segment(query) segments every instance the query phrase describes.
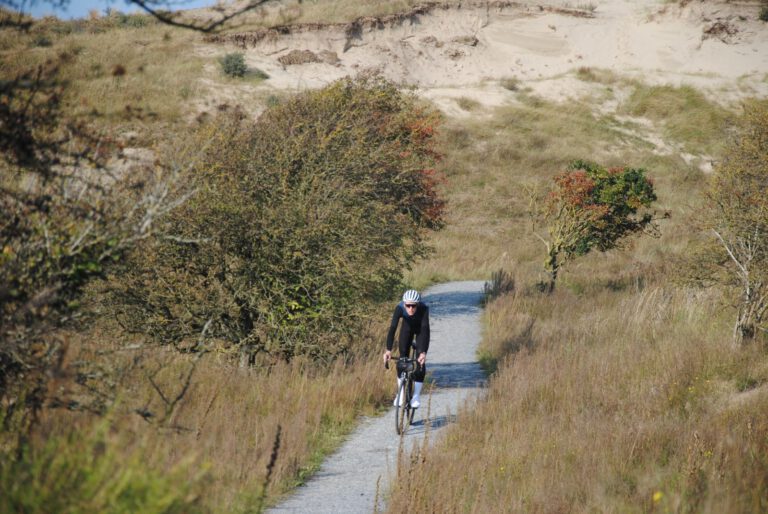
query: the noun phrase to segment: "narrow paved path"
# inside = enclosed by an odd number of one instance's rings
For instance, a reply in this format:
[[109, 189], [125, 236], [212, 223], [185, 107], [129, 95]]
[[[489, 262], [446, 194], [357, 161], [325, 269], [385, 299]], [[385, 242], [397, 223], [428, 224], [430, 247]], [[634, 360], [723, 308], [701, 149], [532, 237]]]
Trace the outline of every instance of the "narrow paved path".
[[[476, 360], [476, 352], [481, 336], [480, 316], [483, 281], [445, 283], [425, 290], [423, 297], [430, 309], [431, 339], [427, 368], [436, 387], [430, 397], [425, 396], [410, 428], [402, 440], [404, 451], [410, 451], [414, 445], [422, 443], [426, 434], [432, 442], [439, 436], [443, 429], [454, 420], [456, 412], [468, 399], [475, 398], [485, 382], [485, 375]], [[395, 473], [400, 439], [395, 433], [393, 408], [384, 416], [364, 419], [339, 450], [328, 458], [313, 477], [284, 502], [268, 512], [274, 513], [351, 514], [363, 514], [374, 512], [378, 486], [378, 510], [384, 507], [384, 496]], [[393, 395], [396, 381], [392, 372]]]

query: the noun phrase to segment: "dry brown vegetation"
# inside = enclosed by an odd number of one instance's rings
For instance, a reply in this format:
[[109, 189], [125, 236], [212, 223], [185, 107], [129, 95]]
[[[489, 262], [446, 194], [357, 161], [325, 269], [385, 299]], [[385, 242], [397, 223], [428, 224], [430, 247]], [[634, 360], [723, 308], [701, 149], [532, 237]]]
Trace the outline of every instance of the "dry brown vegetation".
[[[389, 383], [378, 360], [363, 350], [355, 358], [340, 359], [323, 366], [302, 357], [288, 363], [276, 360], [273, 365], [248, 368], [240, 367], [225, 355], [208, 354], [199, 360], [162, 348], [127, 350], [123, 344], [105, 345], [103, 335], [90, 335], [88, 342], [75, 344], [69, 359], [100, 362], [107, 351], [113, 368], [120, 367], [125, 388], [110, 415], [119, 431], [121, 444], [118, 454], [127, 459], [137, 451], [143, 455], [143, 465], [151, 469], [175, 470], [178, 479], [193, 485], [199, 507], [208, 512], [252, 512], [258, 504], [266, 505], [307, 478], [314, 471], [328, 451], [336, 447], [361, 413], [374, 414], [379, 406], [389, 404]], [[48, 436], [67, 432], [73, 424], [84, 421], [82, 414], [69, 415], [58, 411], [49, 411], [40, 429]], [[173, 400], [183, 389], [192, 366], [196, 366], [188, 389], [179, 403], [170, 409], [165, 400]], [[378, 331], [372, 330], [360, 344], [378, 353]]]
[[[28, 354], [37, 363], [44, 352], [50, 354], [38, 373], [45, 403], [35, 404], [32, 414], [18, 421], [28, 395], [2, 387], [0, 451], [15, 458], [3, 458], [0, 467], [0, 510], [25, 512], [115, 510], [126, 504], [148, 512], [257, 511], [306, 478], [362, 413], [373, 413], [385, 400], [384, 373], [372, 352], [378, 352], [384, 327], [367, 325], [370, 318], [387, 319], [374, 303], [367, 306], [366, 317], [351, 317], [359, 323], [340, 355], [293, 356], [289, 363], [276, 355], [258, 356], [253, 367], [240, 367], [236, 354], [220, 346], [197, 354], [197, 348], [161, 348], [130, 332], [99, 310], [104, 301], [98, 289], [86, 288], [91, 301], [81, 303], [82, 284], [78, 281], [71, 297], [78, 301], [58, 302], [50, 332], [51, 345], [32, 346]], [[196, 37], [149, 22], [139, 27], [111, 26], [97, 19], [69, 24], [48, 20], [28, 34], [2, 32], [2, 75], [7, 78], [47, 60], [58, 63], [58, 73], [50, 73], [62, 90], [59, 118], [84, 121], [90, 130], [105, 138], [157, 150], [172, 146], [197, 128], [192, 98], [205, 58], [181, 58]], [[36, 259], [51, 259], [44, 196], [38, 223], [25, 233], [13, 232], [14, 223], [3, 222], [2, 261], [39, 278], [22, 254], [33, 243]], [[386, 86], [394, 102], [370, 132], [381, 135], [402, 151], [402, 138], [385, 133], [386, 120], [402, 120], [404, 135], [424, 143], [431, 139], [432, 124], [396, 115], [399, 96], [394, 86]], [[38, 191], [24, 182], [26, 168], [11, 160], [0, 167], [3, 182], [29, 193]], [[161, 174], [162, 165], [178, 165], [172, 152], [155, 151], [172, 163], [149, 160], [141, 165], [146, 175]], [[9, 284], [24, 283], [12, 273], [3, 275], [2, 293], [3, 307], [9, 306]], [[439, 218], [439, 204], [430, 204], [418, 224], [425, 227]], [[382, 252], [390, 257], [408, 246], [418, 255], [416, 235], [410, 230], [408, 243]], [[353, 246], [325, 244], [337, 260], [348, 263], [354, 259], [337, 253]], [[206, 243], [206, 238], [182, 239], [169, 233], [167, 240], [194, 246]], [[393, 176], [405, 176], [391, 165], [404, 162], [409, 152], [401, 152], [400, 159], [385, 159]], [[21, 217], [26, 211], [9, 190], [2, 190]], [[396, 286], [401, 263], [386, 278], [383, 288]], [[85, 303], [90, 315], [84, 324], [71, 323]], [[138, 191], [147, 184], [137, 173], [130, 187]], [[334, 323], [325, 323], [326, 340], [331, 347]], [[343, 309], [342, 292], [332, 298], [335, 309]], [[189, 340], [205, 339], [207, 324]], [[3, 360], [21, 380], [26, 375]], [[38, 229], [42, 243], [29, 239]], [[98, 266], [91, 266], [92, 278], [100, 274]], [[355, 150], [371, 155], [361, 143]], [[299, 207], [311, 208], [310, 203], [292, 202]], [[328, 208], [329, 212], [350, 213], [339, 208]], [[41, 473], [47, 466], [60, 472]], [[287, 247], [275, 244], [268, 247], [277, 250]], [[78, 433], [91, 434], [81, 442]], [[412, 156], [413, 170], [421, 169]]]
[[[425, 281], [444, 273], [449, 277], [486, 276], [496, 267], [511, 272], [515, 286], [511, 293], [492, 300], [486, 310], [481, 359], [493, 374], [487, 397], [473, 410], [465, 410], [440, 444], [402, 467], [390, 500], [390, 512], [761, 512], [768, 508], [768, 363], [764, 341], [736, 350], [731, 346], [733, 312], [721, 289], [698, 289], [678, 285], [693, 241], [701, 236], [692, 221], [708, 183], [704, 174], [675, 155], [657, 156], [643, 140], [627, 135], [626, 126], [611, 117], [596, 117], [586, 105], [554, 106], [534, 100], [525, 106], [500, 110], [489, 122], [454, 125], [446, 133], [448, 156], [450, 217], [448, 230], [432, 237], [438, 253], [415, 272]], [[630, 251], [588, 255], [572, 265], [563, 277], [565, 287], [551, 296], [539, 293], [544, 251], [533, 235], [526, 213], [527, 191], [545, 182], [571, 158], [581, 155], [606, 162], [645, 166], [655, 183], [661, 209], [672, 211], [672, 218], [663, 222], [661, 238], [637, 241]], [[726, 138], [726, 120], [734, 114], [712, 104], [691, 88], [649, 88], [640, 85], [622, 108], [632, 112], [674, 112], [665, 125], [667, 143], [719, 153], [722, 146], [706, 143]], [[698, 107], [677, 109], [693, 100]]]
[[688, 512], [759, 512], [765, 508], [766, 476], [766, 421], [768, 368], [762, 348], [730, 353], [724, 345], [730, 335], [717, 301], [711, 294], [674, 289], [655, 283], [618, 292], [606, 288], [581, 295], [567, 290], [548, 296], [524, 292], [497, 300], [487, 309], [485, 351], [503, 357], [485, 400], [477, 410], [460, 414], [460, 421], [436, 450], [427, 452], [424, 464], [409, 468], [409, 489], [393, 491], [391, 509], [425, 512], [487, 512], [501, 509], [517, 512]]
[[[518, 105], [497, 110], [489, 119], [449, 121], [442, 133], [449, 206], [447, 228], [430, 239], [436, 253], [409, 277], [420, 284], [455, 278], [486, 278], [499, 268], [511, 271], [518, 284], [514, 294], [500, 297], [488, 306], [482, 357], [494, 374], [487, 398], [475, 412], [464, 411], [444, 443], [401, 472], [411, 474], [408, 488], [393, 490], [390, 509], [420, 512], [487, 512], [634, 511], [757, 512], [766, 510], [768, 374], [764, 350], [756, 345], [735, 352], [727, 348], [731, 315], [717, 292], [674, 286], [673, 279], [692, 235], [688, 215], [699, 203], [706, 176], [677, 155], [658, 155], [628, 122], [595, 112], [589, 100], [558, 106], [520, 92]], [[258, 508], [306, 477], [362, 411], [370, 413], [385, 402], [388, 390], [377, 360], [369, 358], [383, 330], [373, 326], [360, 353], [349, 360], [316, 366], [300, 359], [256, 369], [238, 368], [221, 355], [209, 354], [198, 361], [184, 400], [168, 410], [168, 401], [180, 393], [193, 361], [189, 357], [154, 348], [144, 350], [139, 360], [126, 359], [123, 379], [133, 384], [113, 411], [123, 439], [112, 451], [135, 476], [151, 468], [194, 485], [180, 491], [202, 510], [229, 512]], [[206, 66], [216, 59], [189, 57], [196, 35], [150, 23], [143, 27], [58, 29], [50, 19], [21, 37], [0, 32], [0, 60], [3, 75], [57, 55], [71, 65], [62, 69], [77, 93], [65, 98], [68, 112], [118, 131], [137, 131], [132, 144], [148, 145], [170, 127], [183, 127], [196, 115], [192, 100], [205, 92], [197, 78], [214, 76]], [[630, 252], [589, 255], [564, 271], [560, 291], [547, 297], [537, 293], [534, 284], [544, 278], [544, 249], [533, 236], [528, 215], [530, 194], [572, 160], [586, 156], [609, 165], [642, 165], [656, 181], [660, 210], [672, 211], [659, 239], [638, 241]], [[687, 150], [717, 156], [730, 113], [690, 88], [636, 86], [621, 112], [653, 119], [669, 141]], [[412, 2], [312, 2], [283, 7], [270, 22], [346, 22], [361, 15], [384, 15], [413, 8]], [[97, 326], [92, 332], [73, 335], [71, 359], [88, 357], [90, 351], [123, 351], [126, 342], [114, 327]], [[56, 409], [42, 420], [41, 434], [53, 440], [77, 425], [71, 416]], [[608, 72], [584, 68], [578, 77], [609, 85], [620, 79]], [[467, 111], [478, 107], [464, 100]]]

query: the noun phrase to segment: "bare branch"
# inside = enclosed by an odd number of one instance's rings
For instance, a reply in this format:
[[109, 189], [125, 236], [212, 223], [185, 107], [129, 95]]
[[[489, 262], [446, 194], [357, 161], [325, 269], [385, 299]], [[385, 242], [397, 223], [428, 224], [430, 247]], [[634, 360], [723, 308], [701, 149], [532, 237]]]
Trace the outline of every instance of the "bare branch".
[[221, 13], [221, 18], [207, 23], [202, 23], [179, 21], [180, 13], [172, 13], [167, 11], [159, 10], [154, 6], [157, 2], [141, 0], [129, 0], [129, 2], [137, 6], [155, 18], [162, 23], [172, 26], [189, 29], [206, 33], [210, 33], [221, 27], [231, 20], [269, 2], [271, 0], [251, 0], [243, 7], [235, 11], [228, 14]]
[[748, 279], [749, 274], [747, 270], [742, 264], [736, 257], [729, 246], [724, 239], [716, 229], [712, 229], [713, 232], [722, 244], [726, 251], [733, 261], [741, 271], [745, 280], [749, 280]]

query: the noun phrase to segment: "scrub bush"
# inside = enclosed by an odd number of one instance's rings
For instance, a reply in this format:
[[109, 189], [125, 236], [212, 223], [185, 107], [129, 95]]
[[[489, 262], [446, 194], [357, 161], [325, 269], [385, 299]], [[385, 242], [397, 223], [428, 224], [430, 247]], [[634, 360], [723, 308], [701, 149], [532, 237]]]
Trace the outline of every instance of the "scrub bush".
[[606, 169], [596, 164], [583, 161], [574, 161], [566, 171], [555, 177], [555, 184], [545, 202], [543, 216], [547, 223], [548, 239], [543, 239], [547, 249], [545, 267], [550, 275], [549, 291], [553, 289], [560, 269], [566, 263], [576, 257], [585, 255], [592, 250], [605, 251], [618, 247], [627, 236], [654, 228], [653, 216], [647, 209], [657, 199], [652, 181], [646, 177], [644, 169], [627, 167]]
[[243, 53], [238, 52], [227, 54], [223, 57], [220, 60], [222, 71], [226, 76], [239, 78], [245, 76], [247, 69]]
[[147, 243], [119, 275], [111, 296], [116, 314], [127, 327], [184, 350], [199, 348], [203, 340], [238, 352], [251, 363], [258, 353], [290, 358], [298, 353], [323, 358], [349, 348], [344, 344], [355, 333], [372, 302], [390, 298], [413, 260], [425, 254], [424, 232], [442, 227], [444, 205], [437, 192], [439, 180], [433, 167], [439, 157], [432, 145], [437, 116], [389, 83], [377, 78], [344, 79], [318, 91], [307, 92], [269, 109], [254, 123], [233, 112], [204, 127], [193, 146], [206, 149], [191, 160], [189, 179], [198, 194], [171, 216], [170, 229], [177, 237]]
[[693, 253], [692, 272], [697, 283], [724, 286], [737, 308], [737, 317], [733, 332], [735, 344], [746, 343], [760, 335], [768, 335], [768, 198], [765, 193], [768, 186], [768, 101], [753, 101], [746, 104], [743, 115], [738, 119], [736, 136], [728, 142], [724, 158], [716, 167], [707, 192], [705, 203], [699, 214], [703, 227], [712, 238]]

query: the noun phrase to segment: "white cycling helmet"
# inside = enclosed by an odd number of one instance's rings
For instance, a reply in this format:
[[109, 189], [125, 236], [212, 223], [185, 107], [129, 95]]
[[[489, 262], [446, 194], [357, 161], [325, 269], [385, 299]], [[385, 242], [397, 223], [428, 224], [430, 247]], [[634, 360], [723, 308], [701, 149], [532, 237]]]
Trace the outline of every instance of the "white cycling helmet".
[[421, 297], [418, 291], [412, 289], [407, 291], [403, 294], [402, 301], [405, 303], [418, 303]]

